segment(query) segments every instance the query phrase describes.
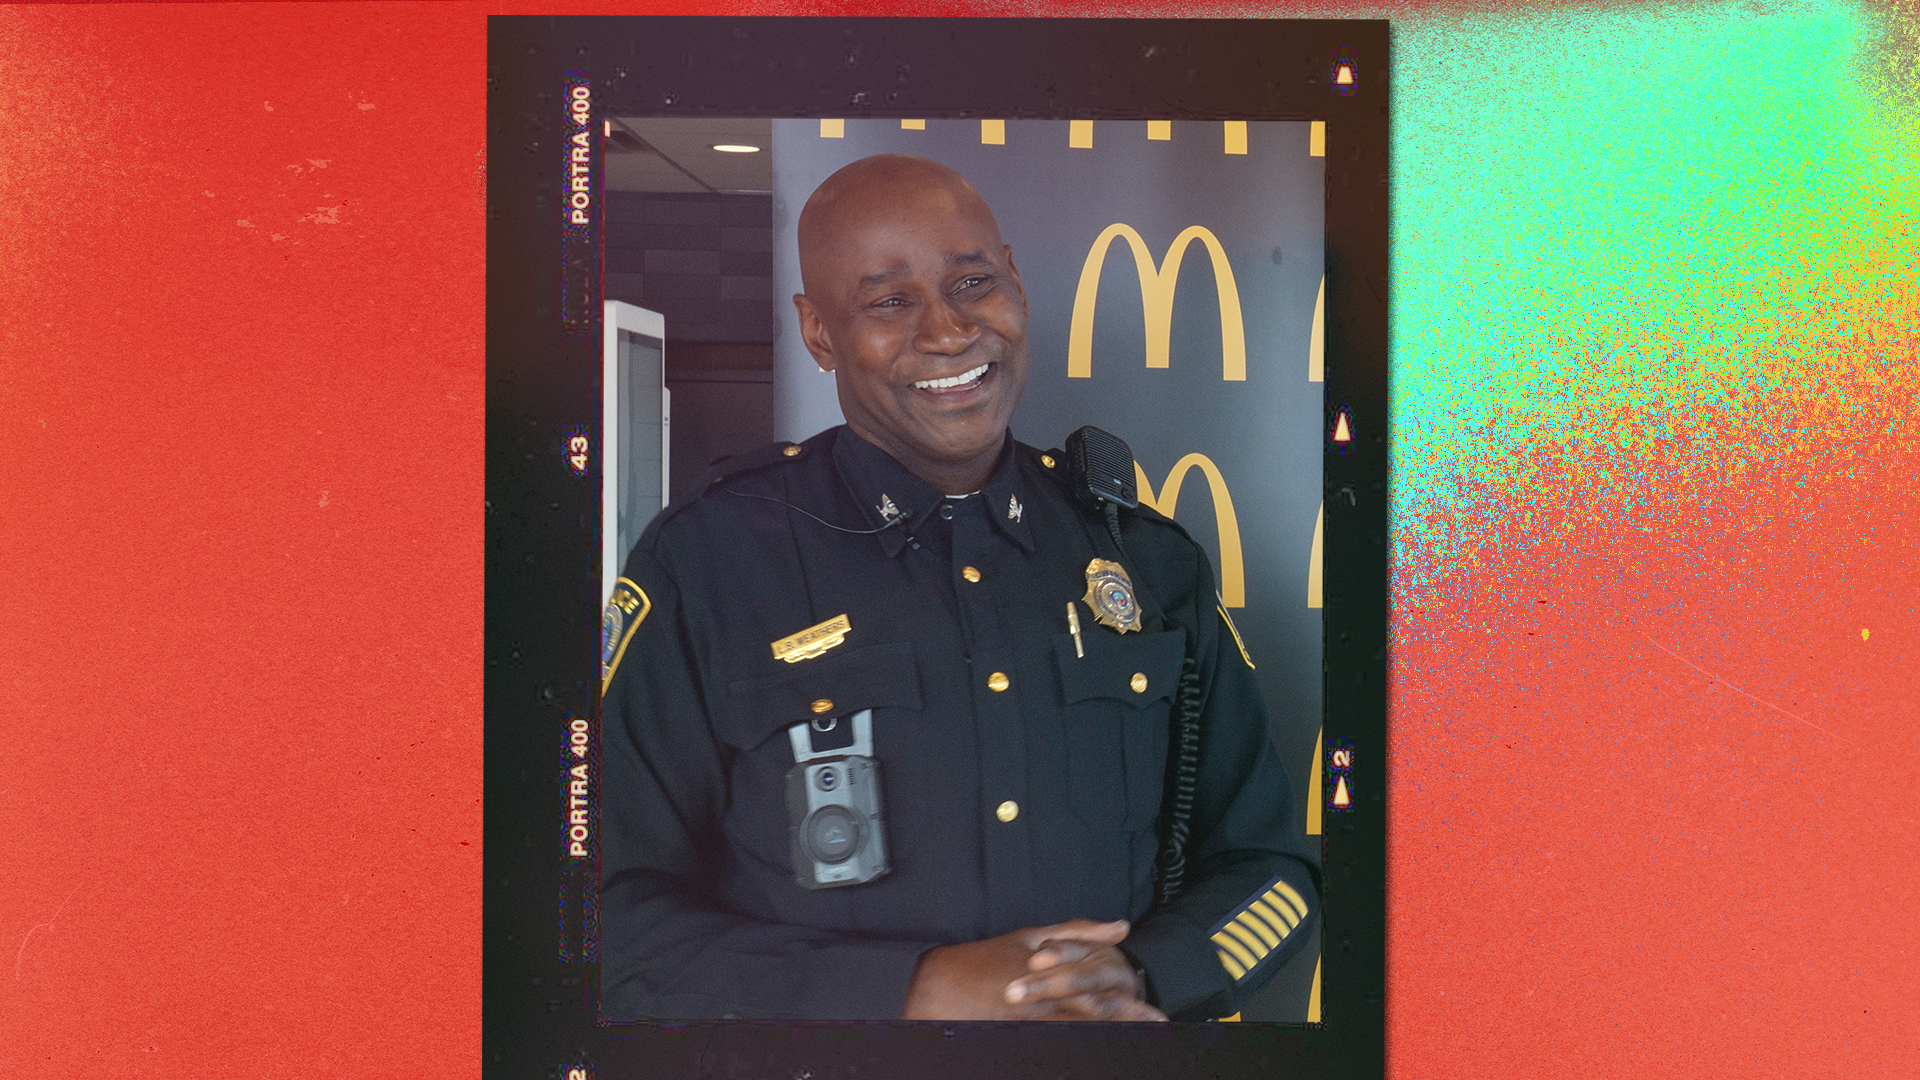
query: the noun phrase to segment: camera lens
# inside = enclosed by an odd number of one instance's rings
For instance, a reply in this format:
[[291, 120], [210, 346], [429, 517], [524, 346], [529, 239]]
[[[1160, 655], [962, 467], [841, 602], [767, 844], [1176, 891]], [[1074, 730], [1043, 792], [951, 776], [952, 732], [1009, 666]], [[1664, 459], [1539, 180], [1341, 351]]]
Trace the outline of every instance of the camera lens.
[[824, 806], [808, 817], [803, 829], [806, 844], [813, 857], [824, 863], [837, 864], [850, 858], [859, 847], [862, 829], [859, 819], [851, 810], [841, 806]]

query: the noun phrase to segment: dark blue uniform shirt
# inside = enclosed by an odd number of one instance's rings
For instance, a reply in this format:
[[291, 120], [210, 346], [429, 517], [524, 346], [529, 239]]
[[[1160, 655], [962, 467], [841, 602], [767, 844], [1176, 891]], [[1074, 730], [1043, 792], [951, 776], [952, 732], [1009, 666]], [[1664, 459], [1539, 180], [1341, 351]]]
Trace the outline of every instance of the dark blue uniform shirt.
[[[616, 590], [604, 665], [600, 942], [602, 1013], [608, 1018], [898, 1018], [919, 956], [930, 948], [1078, 918], [1135, 922], [1122, 947], [1147, 974], [1154, 1000], [1170, 1016], [1192, 1019], [1230, 1015], [1307, 937], [1319, 900], [1250, 664], [1216, 596], [1208, 557], [1179, 526], [1146, 508], [1123, 514], [1123, 556], [1097, 516], [1072, 501], [1063, 458], [1012, 441], [984, 489], [967, 497], [945, 497], [845, 427], [720, 463], [699, 490], [664, 510], [639, 540]], [[879, 766], [889, 873], [863, 884], [809, 890], [796, 882], [785, 777], [796, 763], [787, 728], [814, 718], [820, 701], [836, 716], [871, 708], [873, 755]], [[1172, 703], [1190, 650], [1201, 685], [1201, 764], [1183, 894], [1168, 908], [1150, 912]], [[1083, 602], [1093, 558], [1122, 562], [1142, 606], [1142, 630], [1123, 634], [1098, 623]], [[772, 643], [844, 614], [851, 628], [839, 645], [798, 663], [775, 658]], [[1077, 603], [1084, 656], [1077, 656], [1065, 611]]]

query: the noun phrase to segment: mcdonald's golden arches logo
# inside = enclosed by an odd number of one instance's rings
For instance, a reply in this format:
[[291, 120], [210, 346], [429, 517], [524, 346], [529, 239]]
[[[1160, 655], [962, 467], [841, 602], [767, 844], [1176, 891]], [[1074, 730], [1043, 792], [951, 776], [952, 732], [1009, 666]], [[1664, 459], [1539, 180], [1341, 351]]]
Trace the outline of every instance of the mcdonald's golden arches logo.
[[1099, 280], [1107, 256], [1115, 238], [1125, 238], [1132, 253], [1139, 280], [1145, 319], [1146, 368], [1169, 368], [1172, 311], [1179, 270], [1187, 248], [1198, 239], [1211, 257], [1218, 299], [1222, 346], [1222, 378], [1226, 381], [1246, 381], [1245, 336], [1238, 290], [1230, 263], [1217, 237], [1203, 226], [1189, 226], [1176, 237], [1163, 260], [1157, 266], [1140, 232], [1125, 223], [1114, 223], [1102, 231], [1090, 249], [1079, 280], [1072, 315], [1068, 352], [1069, 378], [1090, 378], [1092, 363], [1092, 334]]
[[1199, 468], [1207, 480], [1213, 500], [1221, 564], [1221, 601], [1225, 607], [1238, 608], [1245, 606], [1245, 575], [1241, 536], [1233, 501], [1225, 479], [1213, 461], [1201, 453], [1189, 453], [1180, 459], [1170, 472], [1157, 494], [1143, 468], [1135, 461], [1136, 481], [1140, 501], [1169, 518], [1174, 518], [1182, 483], [1191, 469]]
[[[1145, 339], [1145, 367], [1170, 368], [1172, 312], [1179, 271], [1188, 249], [1197, 240], [1203, 245], [1212, 261], [1221, 329], [1223, 381], [1245, 381], [1247, 368], [1244, 325], [1238, 288], [1232, 267], [1218, 238], [1204, 226], [1190, 226], [1180, 232], [1157, 264], [1139, 231], [1126, 223], [1114, 223], [1103, 229], [1089, 249], [1077, 286], [1069, 333], [1067, 374], [1071, 379], [1092, 377], [1092, 335], [1101, 273], [1115, 240], [1124, 239], [1133, 257], [1141, 291]], [[1206, 477], [1214, 505], [1220, 562], [1220, 598], [1224, 608], [1243, 608], [1247, 602], [1242, 537], [1228, 484], [1216, 464], [1203, 453], [1188, 453], [1176, 463], [1157, 492], [1143, 468], [1135, 461], [1136, 481], [1141, 501], [1173, 519], [1184, 479], [1196, 467]], [[1308, 353], [1308, 378], [1311, 383], [1323, 380], [1321, 343], [1325, 297], [1324, 275], [1316, 302]], [[1308, 568], [1307, 607], [1321, 608], [1321, 568], [1324, 507], [1314, 533]]]

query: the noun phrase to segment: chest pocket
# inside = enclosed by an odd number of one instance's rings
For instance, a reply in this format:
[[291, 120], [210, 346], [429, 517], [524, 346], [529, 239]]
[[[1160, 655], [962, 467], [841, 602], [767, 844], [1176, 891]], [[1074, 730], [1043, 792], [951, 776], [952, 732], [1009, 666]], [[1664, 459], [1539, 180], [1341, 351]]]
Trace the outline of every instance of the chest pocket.
[[[861, 709], [893, 707], [920, 709], [922, 702], [918, 673], [910, 641], [870, 646], [847, 652], [836, 650], [816, 659], [798, 662], [792, 671], [766, 677], [735, 681], [729, 685], [731, 703], [717, 729], [724, 741], [740, 750], [752, 750], [792, 725], [821, 717], [844, 717]], [[785, 765], [792, 765], [789, 745], [783, 737], [777, 748], [785, 755]]]
[[1168, 721], [1185, 655], [1185, 630], [1119, 635], [1091, 625], [1082, 635], [1085, 656], [1077, 656], [1072, 635], [1055, 635], [1054, 654], [1063, 692], [1069, 792], [1076, 813], [1088, 827], [1098, 830], [1151, 828], [1158, 817], [1164, 785], [1169, 738]]
[[[785, 776], [796, 764], [786, 728], [806, 721], [835, 722], [831, 731], [814, 736], [814, 749], [825, 751], [851, 742], [850, 714], [865, 709], [920, 709], [922, 698], [917, 667], [909, 641], [848, 650], [842, 647], [769, 676], [730, 682], [727, 706], [715, 712], [714, 728], [721, 741], [735, 750], [729, 769], [729, 793], [722, 824], [734, 848], [765, 872], [790, 884], [792, 872]], [[877, 753], [885, 775], [885, 733], [889, 722], [877, 713], [874, 726]]]

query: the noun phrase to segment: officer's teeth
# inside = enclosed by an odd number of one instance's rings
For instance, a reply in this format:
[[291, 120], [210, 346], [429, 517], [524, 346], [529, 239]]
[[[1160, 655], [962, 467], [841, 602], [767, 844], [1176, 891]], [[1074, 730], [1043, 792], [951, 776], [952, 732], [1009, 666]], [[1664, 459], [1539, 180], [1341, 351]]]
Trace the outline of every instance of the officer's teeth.
[[976, 380], [985, 374], [989, 365], [983, 364], [974, 369], [948, 378], [918, 381], [911, 385], [917, 388], [928, 389], [942, 389], [958, 386]]

